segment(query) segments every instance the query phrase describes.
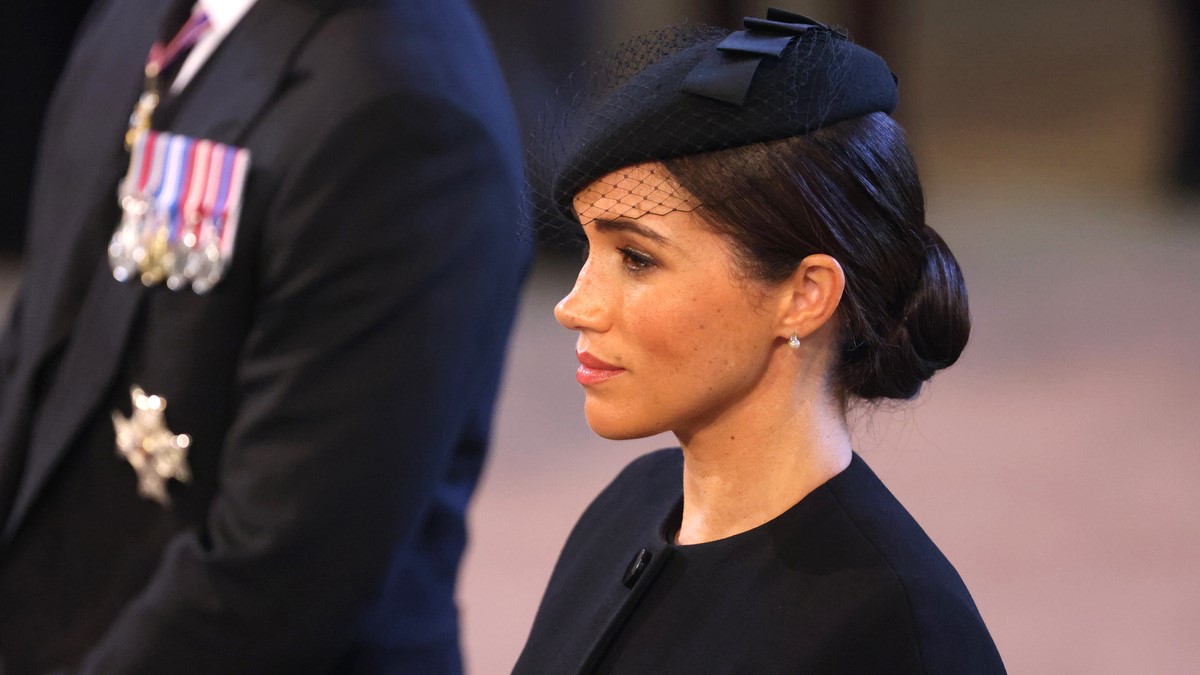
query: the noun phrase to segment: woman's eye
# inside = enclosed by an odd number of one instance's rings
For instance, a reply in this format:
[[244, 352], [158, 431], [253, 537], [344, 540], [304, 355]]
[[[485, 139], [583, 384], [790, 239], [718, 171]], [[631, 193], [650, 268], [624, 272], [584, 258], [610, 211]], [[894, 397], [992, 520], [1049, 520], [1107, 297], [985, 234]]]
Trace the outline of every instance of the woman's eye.
[[655, 266], [655, 261], [648, 255], [627, 247], [623, 247], [618, 249], [622, 256], [624, 264], [629, 271], [634, 272], [641, 272], [646, 270]]

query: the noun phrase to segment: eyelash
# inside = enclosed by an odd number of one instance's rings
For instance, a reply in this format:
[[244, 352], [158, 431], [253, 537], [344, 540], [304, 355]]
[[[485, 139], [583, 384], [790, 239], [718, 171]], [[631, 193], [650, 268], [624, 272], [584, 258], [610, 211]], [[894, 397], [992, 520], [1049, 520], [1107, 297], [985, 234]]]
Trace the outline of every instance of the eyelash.
[[[641, 274], [657, 266], [656, 261], [650, 256], [627, 246], [625, 247], [618, 247], [617, 251], [621, 254], [624, 265], [627, 271], [632, 274]], [[587, 242], [584, 242], [581, 248], [581, 264], [586, 263], [590, 255], [590, 247]]]
[[656, 266], [654, 259], [648, 255], [635, 250], [629, 247], [622, 247], [617, 249], [622, 255], [626, 268], [630, 273], [637, 274], [643, 273]]

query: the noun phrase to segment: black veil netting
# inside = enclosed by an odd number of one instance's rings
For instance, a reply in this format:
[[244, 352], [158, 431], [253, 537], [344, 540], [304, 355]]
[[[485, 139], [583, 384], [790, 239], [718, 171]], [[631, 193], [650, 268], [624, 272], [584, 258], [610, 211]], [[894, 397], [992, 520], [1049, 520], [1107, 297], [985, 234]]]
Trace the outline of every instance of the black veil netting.
[[[877, 111], [891, 113], [897, 102], [896, 79], [879, 56], [849, 41], [844, 33], [802, 16], [770, 9], [766, 19], [746, 18], [744, 30], [735, 31], [695, 24], [681, 24], [646, 33], [606, 50], [580, 67], [558, 88], [559, 104], [541, 117], [527, 152], [527, 219], [541, 240], [563, 245], [581, 239], [581, 219], [635, 217], [651, 212], [660, 215], [703, 206], [676, 183], [661, 165], [653, 162], [801, 135], [831, 123]], [[587, 212], [576, 215], [571, 199], [587, 188]]]

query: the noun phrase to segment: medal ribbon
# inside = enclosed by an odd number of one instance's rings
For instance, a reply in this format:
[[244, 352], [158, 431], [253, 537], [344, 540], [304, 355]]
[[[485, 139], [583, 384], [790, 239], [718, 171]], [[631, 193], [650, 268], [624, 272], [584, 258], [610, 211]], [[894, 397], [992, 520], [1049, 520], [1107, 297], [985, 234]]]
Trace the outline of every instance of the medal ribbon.
[[236, 151], [231, 148], [223, 153], [219, 185], [215, 202], [213, 208], [212, 217], [219, 242], [224, 240], [225, 220], [227, 209], [226, 205], [229, 194], [230, 183], [233, 176], [233, 167], [236, 156]]
[[162, 72], [171, 66], [192, 48], [210, 27], [209, 19], [203, 11], [197, 10], [192, 14], [184, 25], [171, 40], [165, 44], [157, 40], [151, 47], [145, 67], [145, 83], [144, 90], [136, 105], [131, 117], [125, 140], [126, 149], [131, 150], [138, 137], [150, 129], [152, 116], [160, 101], [161, 91], [159, 78]]
[[193, 185], [192, 176], [195, 161], [196, 143], [193, 139], [184, 137], [183, 166], [179, 183], [176, 189], [175, 199], [170, 205], [170, 226], [168, 240], [174, 242], [178, 240], [180, 235], [180, 228], [186, 214], [185, 206], [189, 200], [189, 193]]
[[200, 140], [196, 143], [194, 164], [192, 170], [193, 177], [187, 193], [187, 198], [183, 206], [185, 216], [184, 220], [185, 234], [191, 234], [189, 246], [192, 246], [199, 236], [200, 223], [204, 215], [203, 210], [203, 201], [205, 196], [209, 174], [209, 164], [213, 143], [207, 140]]
[[201, 219], [205, 226], [214, 229], [214, 236], [216, 225], [215, 220], [217, 216], [216, 208], [222, 181], [222, 169], [228, 146], [219, 143], [213, 145], [209, 160], [208, 177], [206, 183], [206, 188], [201, 209]]
[[239, 221], [242, 202], [242, 193], [246, 180], [246, 175], [249, 169], [249, 152], [245, 149], [237, 149], [234, 154], [234, 160], [229, 194], [223, 205], [223, 220], [220, 245], [223, 260], [231, 259]]
[[183, 155], [187, 152], [188, 138], [181, 136], [172, 136], [169, 141], [168, 152], [166, 159], [165, 174], [155, 197], [156, 204], [164, 221], [160, 224], [166, 227], [170, 226], [176, 211], [178, 195], [183, 172]]
[[164, 45], [161, 41], [156, 41], [151, 47], [145, 68], [146, 78], [157, 78], [165, 69], [169, 67], [186, 51], [195, 45], [209, 27], [209, 20], [206, 14], [201, 11], [197, 11], [192, 14], [184, 25], [174, 37]]
[[145, 184], [143, 192], [151, 201], [152, 206], [157, 203], [155, 199], [161, 190], [168, 146], [171, 138], [155, 133], [156, 140], [152, 148], [148, 148], [147, 152], [154, 152], [151, 159], [150, 172]]
[[156, 143], [159, 135], [152, 133], [142, 136], [139, 141], [141, 152], [135, 150], [132, 154], [134, 161], [140, 160], [140, 168], [135, 189], [137, 194], [145, 195], [149, 179], [152, 172], [153, 160], [156, 150]]
[[148, 131], [134, 139], [129, 169], [118, 190], [118, 198], [124, 212], [121, 222], [111, 238], [108, 253], [115, 279], [122, 282], [138, 277], [145, 286], [153, 286], [165, 281], [168, 288], [176, 291], [189, 287], [198, 294], [208, 293], [221, 279], [233, 255], [246, 180], [250, 171], [250, 150], [243, 148], [166, 132]]

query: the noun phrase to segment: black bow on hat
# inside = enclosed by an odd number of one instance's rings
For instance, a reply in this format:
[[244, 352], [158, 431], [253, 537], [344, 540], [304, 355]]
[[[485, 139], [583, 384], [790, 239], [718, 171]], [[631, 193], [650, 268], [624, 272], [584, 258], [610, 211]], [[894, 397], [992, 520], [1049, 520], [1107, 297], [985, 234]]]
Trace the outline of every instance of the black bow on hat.
[[[830, 30], [827, 26], [810, 18], [770, 7], [766, 19], [744, 17], [745, 30], [732, 33], [722, 41], [693, 68], [683, 82], [682, 91], [741, 106], [744, 104], [755, 74], [765, 57], [779, 58], [787, 46], [797, 37], [812, 29]], [[834, 32], [837, 37], [844, 39], [842, 34]]]

